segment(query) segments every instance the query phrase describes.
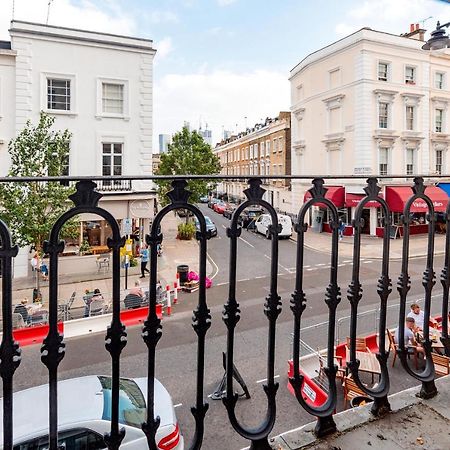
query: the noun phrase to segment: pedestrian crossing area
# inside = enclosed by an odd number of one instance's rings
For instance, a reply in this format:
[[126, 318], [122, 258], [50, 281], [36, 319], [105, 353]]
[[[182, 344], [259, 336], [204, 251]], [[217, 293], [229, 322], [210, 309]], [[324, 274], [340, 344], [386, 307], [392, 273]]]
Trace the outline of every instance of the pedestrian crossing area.
[[[331, 268], [331, 264], [323, 263], [319, 263], [312, 265], [304, 265], [303, 268], [305, 272], [311, 272], [323, 270], [328, 270]], [[353, 264], [353, 260], [343, 260], [338, 262], [338, 268], [347, 267], [351, 267]], [[370, 259], [361, 259], [361, 264], [371, 264], [375, 262], [374, 260]], [[285, 267], [285, 270], [290, 273], [296, 273], [296, 267], [288, 268]]]

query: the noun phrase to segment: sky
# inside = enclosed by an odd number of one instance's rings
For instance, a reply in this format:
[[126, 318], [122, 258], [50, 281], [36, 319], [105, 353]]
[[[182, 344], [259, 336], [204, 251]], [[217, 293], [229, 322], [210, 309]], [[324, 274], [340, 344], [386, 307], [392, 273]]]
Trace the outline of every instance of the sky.
[[450, 0], [280, 0], [276, 1], [260, 0], [50, 0], [50, 11], [48, 7], [49, 0], [0, 0], [0, 39], [9, 40], [8, 30], [14, 9], [14, 19], [43, 23], [48, 19], [48, 24], [152, 39], [157, 52], [154, 62], [154, 151], [158, 151], [157, 136], [162, 133], [171, 135], [180, 129], [187, 120], [192, 128], [207, 127], [213, 131], [213, 145], [221, 139], [223, 130], [240, 131], [268, 117], [275, 117], [281, 110], [289, 110], [290, 102], [289, 71], [308, 54], [363, 27], [367, 27], [397, 34], [408, 32], [410, 23], [419, 23], [432, 32], [437, 21], [450, 22]]

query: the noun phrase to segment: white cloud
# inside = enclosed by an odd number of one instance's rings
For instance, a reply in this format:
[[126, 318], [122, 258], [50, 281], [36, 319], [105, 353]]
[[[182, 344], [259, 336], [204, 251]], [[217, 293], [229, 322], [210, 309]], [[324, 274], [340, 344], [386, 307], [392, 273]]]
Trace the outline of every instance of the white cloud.
[[218, 5], [222, 7], [228, 6], [237, 1], [238, 0], [217, 0]]
[[226, 71], [199, 72], [185, 75], [171, 74], [164, 77], [155, 84], [154, 119], [154, 136], [156, 141], [158, 134], [165, 133], [171, 134], [180, 130], [185, 120], [194, 128], [198, 128], [200, 119], [204, 127], [206, 121], [213, 134], [213, 144], [219, 141], [222, 135], [222, 126], [227, 130], [237, 130], [242, 131], [247, 123], [249, 127], [268, 116], [273, 117], [283, 110], [289, 110], [289, 84], [287, 74], [276, 72], [258, 70], [253, 72], [240, 74]]
[[159, 11], [155, 10], [150, 13], [146, 14], [145, 15], [145, 16], [150, 22], [154, 24], [167, 23], [179, 23], [179, 18], [174, 12], [170, 11]]
[[161, 40], [155, 43], [155, 47], [157, 51], [155, 61], [155, 63], [164, 58], [173, 50], [173, 46], [171, 37], [166, 37]]
[[[88, 0], [83, 0], [77, 4], [70, 0], [58, 0], [51, 3], [49, 18], [49, 24], [60, 26], [119, 34], [128, 35], [134, 35], [137, 31], [135, 20], [123, 10], [118, 7], [116, 3], [109, 0], [104, 1], [100, 7]], [[14, 19], [19, 20], [42, 23], [45, 23], [47, 18], [48, 0], [15, 0], [15, 10]], [[9, 1], [9, 7], [5, 5], [7, 0], [2, 0], [2, 5], [0, 8], [0, 39], [9, 39], [8, 30], [10, 26], [10, 21], [12, 17], [12, 0]]]
[[336, 25], [335, 29], [336, 33], [340, 36], [346, 35], [363, 27], [370, 27], [379, 30], [399, 34], [409, 32], [409, 27], [410, 23], [418, 23], [422, 26], [421, 21], [426, 19], [430, 16], [434, 17], [425, 22], [425, 28], [430, 31], [434, 29], [438, 19], [447, 20], [450, 10], [444, 3], [433, 0], [379, 0], [375, 1], [371, 0], [365, 0], [352, 9], [347, 12], [347, 20]]

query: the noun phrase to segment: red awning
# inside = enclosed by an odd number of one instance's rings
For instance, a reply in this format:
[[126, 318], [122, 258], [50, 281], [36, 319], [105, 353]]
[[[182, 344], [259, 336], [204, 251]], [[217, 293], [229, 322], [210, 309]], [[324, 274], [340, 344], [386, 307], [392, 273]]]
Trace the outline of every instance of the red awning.
[[[358, 206], [358, 205], [365, 196], [365, 194], [360, 194], [346, 193], [345, 204], [346, 207], [354, 207]], [[366, 208], [373, 207], [377, 208], [381, 205], [376, 201], [370, 201], [366, 203], [364, 207], [368, 207]], [[383, 198], [382, 194], [380, 197]]]
[[[339, 208], [344, 206], [345, 194], [345, 190], [343, 186], [324, 186], [327, 190], [326, 195], [325, 193], [325, 198], [331, 201], [335, 206]], [[309, 191], [307, 191], [304, 197], [304, 202], [312, 198], [312, 197]], [[324, 208], [327, 208], [326, 204], [318, 203], [314, 205]]]
[[[392, 212], [403, 212], [406, 201], [414, 194], [410, 186], [387, 186], [385, 191], [386, 201]], [[441, 212], [445, 212], [447, 205], [448, 197], [445, 191], [435, 186], [428, 186], [425, 190], [425, 194], [430, 198], [433, 203], [435, 211]], [[413, 212], [428, 212], [427, 204], [422, 199], [417, 199], [412, 203], [410, 211]]]

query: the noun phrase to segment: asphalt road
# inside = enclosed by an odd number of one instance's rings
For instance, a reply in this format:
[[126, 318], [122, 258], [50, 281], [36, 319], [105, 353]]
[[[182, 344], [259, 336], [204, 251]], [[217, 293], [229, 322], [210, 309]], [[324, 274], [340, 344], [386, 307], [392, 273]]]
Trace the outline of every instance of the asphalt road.
[[[265, 416], [266, 402], [262, 386], [267, 375], [267, 320], [263, 312], [264, 299], [268, 292], [270, 260], [270, 241], [244, 230], [240, 244], [238, 268], [239, 278], [236, 295], [242, 312], [236, 335], [235, 363], [249, 387], [252, 399], [238, 401], [238, 418], [248, 426], [257, 426]], [[182, 295], [173, 316], [163, 318], [163, 335], [158, 347], [156, 376], [165, 384], [172, 396], [183, 433], [188, 443], [192, 439], [194, 423], [190, 410], [195, 401], [196, 373], [196, 336], [191, 326], [191, 315], [198, 299], [195, 293]], [[277, 396], [277, 420], [272, 434], [278, 434], [313, 420], [298, 404], [296, 400], [287, 390], [287, 362], [291, 354], [292, 314], [288, 306], [295, 280], [295, 243], [286, 239], [280, 242], [280, 259], [278, 288], [283, 304], [283, 310], [278, 320], [275, 374], [280, 384]], [[204, 398], [214, 391], [222, 376], [222, 353], [226, 348], [226, 330], [221, 317], [223, 306], [228, 297], [228, 243], [223, 226], [230, 222], [210, 210], [209, 214], [219, 227], [219, 236], [210, 241], [209, 254], [218, 266], [213, 288], [207, 292], [207, 299], [212, 315], [212, 325], [207, 336], [205, 386]], [[306, 249], [304, 280], [307, 297], [307, 308], [303, 317], [302, 328], [309, 327], [302, 334], [302, 338], [313, 348], [323, 348], [326, 344], [327, 308], [324, 302], [324, 295], [329, 276], [329, 256]], [[98, 334], [67, 341], [66, 355], [60, 366], [60, 379], [89, 374], [108, 374], [111, 370], [109, 354], [104, 350], [104, 335]], [[222, 402], [209, 400], [210, 408], [207, 414], [204, 448], [218, 450], [239, 449], [248, 444], [231, 428]], [[376, 313], [370, 313], [379, 304], [376, 289], [381, 262], [366, 260], [361, 269], [364, 293], [360, 311], [370, 311], [360, 320], [359, 333], [374, 332]], [[128, 329], [128, 342], [121, 361], [122, 376], [145, 376], [147, 372], [147, 353], [138, 327]], [[39, 346], [23, 348], [23, 358], [15, 378], [14, 389], [21, 389], [47, 382], [47, 373], [39, 358]], [[340, 259], [339, 275], [342, 297], [338, 310], [341, 340], [348, 334], [349, 305], [345, 293], [351, 277], [351, 261]], [[412, 301], [422, 298], [421, 278], [425, 262], [423, 258], [409, 261], [412, 286], [409, 297]], [[393, 262], [391, 272], [394, 288], [389, 300], [391, 307], [388, 317], [388, 326], [394, 326], [399, 315], [394, 305], [399, 302], [395, 286], [400, 268], [398, 262]], [[398, 363], [392, 374], [392, 392], [417, 383], [404, 373]], [[435, 288], [434, 303], [438, 313], [440, 293], [440, 283]], [[436, 258], [436, 272], [442, 268], [442, 258]]]

